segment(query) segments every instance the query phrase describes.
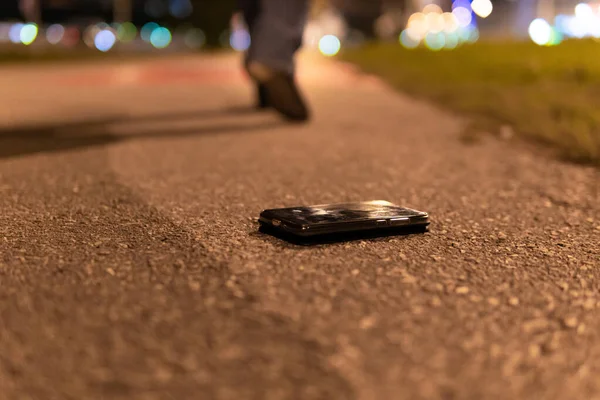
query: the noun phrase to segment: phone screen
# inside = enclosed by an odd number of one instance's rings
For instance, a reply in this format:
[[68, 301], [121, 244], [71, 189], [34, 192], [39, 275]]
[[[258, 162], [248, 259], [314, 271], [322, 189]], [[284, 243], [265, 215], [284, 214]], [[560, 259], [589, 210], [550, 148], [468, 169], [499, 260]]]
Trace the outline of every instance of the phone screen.
[[277, 216], [282, 219], [311, 225], [318, 224], [339, 223], [352, 221], [386, 219], [426, 215], [425, 213], [397, 206], [387, 202], [373, 201], [374, 202], [350, 203], [338, 204], [281, 209], [277, 210]]

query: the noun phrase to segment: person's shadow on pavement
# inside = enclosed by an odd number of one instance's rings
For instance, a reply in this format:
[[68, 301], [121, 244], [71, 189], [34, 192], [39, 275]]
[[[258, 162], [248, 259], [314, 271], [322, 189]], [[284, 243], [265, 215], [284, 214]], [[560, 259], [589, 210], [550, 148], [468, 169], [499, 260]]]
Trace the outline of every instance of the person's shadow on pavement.
[[155, 130], [127, 135], [123, 135], [111, 133], [108, 128], [115, 124], [137, 122], [146, 123], [154, 121], [161, 122], [184, 120], [190, 120], [223, 116], [238, 116], [255, 113], [254, 108], [244, 107], [159, 114], [136, 116], [113, 117], [72, 122], [65, 122], [43, 125], [0, 128], [0, 159], [36, 153], [49, 153], [65, 151], [75, 149], [109, 145], [115, 143], [144, 138], [163, 137], [175, 137], [222, 134], [229, 133], [244, 133], [270, 129], [279, 127], [285, 122], [281, 121], [267, 121], [250, 123], [229, 123], [208, 127], [204, 126]]

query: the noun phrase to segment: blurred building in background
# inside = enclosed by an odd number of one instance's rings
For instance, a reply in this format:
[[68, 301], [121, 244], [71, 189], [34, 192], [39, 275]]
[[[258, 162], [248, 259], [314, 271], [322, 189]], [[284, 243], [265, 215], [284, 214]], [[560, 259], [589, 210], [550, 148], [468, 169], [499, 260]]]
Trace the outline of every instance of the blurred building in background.
[[19, 4], [18, 0], [0, 0], [0, 19], [4, 20], [17, 19], [21, 17], [21, 12], [19, 8]]
[[382, 0], [331, 0], [330, 4], [338, 10], [348, 24], [349, 28], [360, 32], [367, 37], [374, 37], [375, 35], [374, 21], [380, 16], [382, 8]]

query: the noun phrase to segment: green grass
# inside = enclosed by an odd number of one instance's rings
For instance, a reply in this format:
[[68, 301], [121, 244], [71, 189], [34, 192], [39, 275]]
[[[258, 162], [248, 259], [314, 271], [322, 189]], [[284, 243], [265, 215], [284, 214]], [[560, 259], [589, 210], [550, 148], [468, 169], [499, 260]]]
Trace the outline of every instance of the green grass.
[[542, 47], [526, 42], [482, 42], [452, 51], [433, 52], [424, 49], [408, 50], [393, 44], [373, 44], [363, 48], [344, 51], [340, 58], [355, 64], [366, 72], [378, 75], [395, 87], [414, 96], [432, 100], [443, 106], [471, 117], [475, 126], [486, 130], [492, 128], [497, 131], [504, 125], [510, 125], [517, 134], [551, 145], [560, 150], [562, 155], [572, 160], [600, 165], [600, 43], [592, 41], [567, 41], [557, 47]]

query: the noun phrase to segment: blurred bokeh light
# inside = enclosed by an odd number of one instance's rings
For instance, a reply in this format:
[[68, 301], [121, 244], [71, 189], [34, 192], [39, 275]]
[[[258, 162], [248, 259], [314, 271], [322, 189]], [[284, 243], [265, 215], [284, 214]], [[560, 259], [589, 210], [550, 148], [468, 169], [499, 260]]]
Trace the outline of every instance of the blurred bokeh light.
[[473, 0], [471, 4], [471, 8], [476, 15], [482, 18], [487, 18], [491, 14], [493, 10], [493, 6], [491, 1], [489, 0]]
[[144, 24], [141, 29], [140, 31], [140, 35], [143, 41], [148, 42], [150, 42], [150, 39], [152, 34], [154, 30], [159, 28], [158, 24], [154, 22], [149, 22], [145, 24]]
[[137, 28], [132, 22], [126, 22], [122, 24], [117, 28], [117, 36], [118, 40], [125, 43], [133, 41], [137, 35]]
[[245, 29], [236, 29], [231, 33], [230, 40], [230, 46], [235, 50], [241, 52], [246, 51], [250, 46], [251, 42], [251, 38], [249, 32]]
[[172, 35], [168, 28], [162, 27], [158, 27], [151, 32], [150, 38], [150, 42], [155, 48], [162, 49], [168, 47], [171, 43], [172, 39]]
[[193, 6], [190, 0], [171, 0], [169, 4], [169, 11], [171, 15], [177, 18], [181, 19], [190, 16], [193, 11]]
[[201, 29], [195, 28], [190, 28], [184, 35], [184, 41], [185, 45], [191, 48], [196, 49], [203, 47], [206, 42], [206, 37], [204, 33]]
[[54, 24], [49, 26], [46, 30], [46, 39], [50, 44], [55, 45], [59, 44], [63, 39], [65, 34], [65, 29], [63, 25], [59, 24]]
[[[471, 7], [471, 3], [467, 0], [457, 0], [453, 3], [452, 12], [444, 12], [441, 7], [435, 4], [428, 4], [419, 12], [414, 13], [409, 17], [404, 30], [400, 33], [399, 40], [403, 47], [410, 49], [416, 48], [422, 45], [426, 48], [433, 51], [446, 50], [452, 50], [465, 43], [471, 43], [477, 41], [479, 37], [479, 32], [475, 23]], [[489, 15], [491, 11], [484, 13]]]
[[[303, 47], [329, 57], [338, 54], [343, 48], [361, 45], [369, 38], [395, 42], [408, 49], [423, 48], [433, 51], [452, 50], [479, 40], [480, 35], [490, 37], [490, 26], [508, 36], [519, 18], [523, 18], [518, 32], [522, 38], [543, 46], [555, 46], [569, 39], [595, 38], [600, 41], [600, 2], [533, 0], [528, 6], [516, 0], [499, 1], [491, 0], [425, 0], [421, 1], [392, 2], [381, 8], [379, 14], [373, 16], [371, 33], [356, 27], [336, 2], [332, 1], [318, 13], [311, 15], [304, 32]], [[105, 52], [116, 49], [120, 52], [149, 51], [168, 48], [178, 52], [182, 49], [196, 50], [208, 45], [219, 45], [240, 52], [246, 51], [252, 42], [242, 17], [231, 18], [229, 27], [216, 28], [197, 19], [203, 6], [194, 0], [140, 0], [128, 18], [119, 19], [98, 15], [82, 18], [50, 19], [36, 24], [25, 18], [0, 22], [0, 41], [7, 49], [35, 44], [31, 49], [41, 49], [45, 45], [76, 49], [82, 41], [89, 48]]]
[[38, 34], [38, 25], [34, 24], [29, 23], [31, 24], [26, 24], [21, 28], [20, 33], [20, 42], [25, 45], [29, 45], [33, 43], [36, 39]]
[[319, 50], [323, 55], [328, 56], [333, 56], [339, 53], [341, 47], [341, 43], [338, 37], [334, 35], [325, 35], [320, 39], [319, 44]]
[[116, 36], [112, 30], [108, 29], [102, 29], [95, 34], [94, 41], [95, 46], [99, 51], [106, 52], [113, 48], [116, 42]]
[[539, 45], [546, 45], [550, 43], [552, 36], [552, 28], [548, 22], [542, 18], [538, 18], [531, 22], [529, 29], [529, 34], [533, 42]]
[[21, 23], [14, 23], [9, 30], [9, 38], [12, 43], [16, 44], [21, 42], [21, 31], [22, 29], [25, 25]]

